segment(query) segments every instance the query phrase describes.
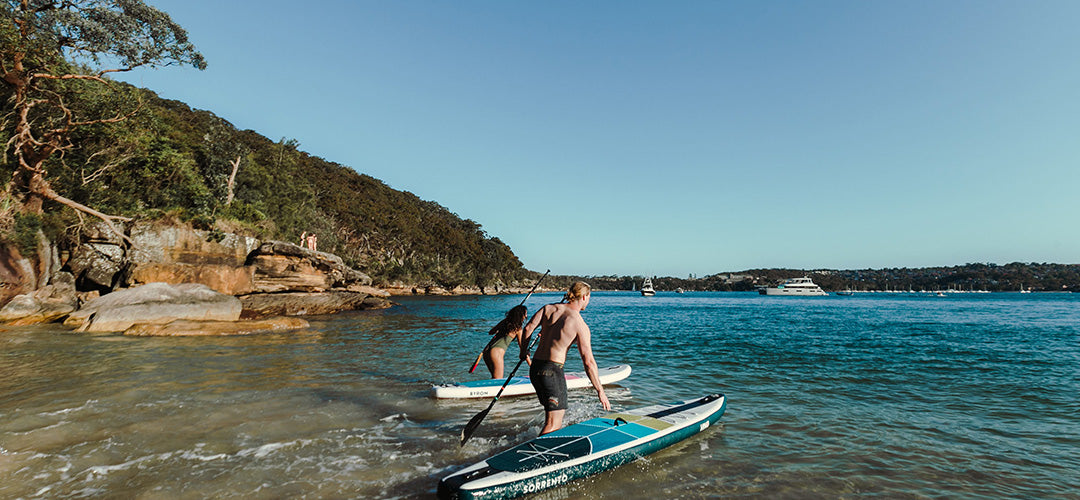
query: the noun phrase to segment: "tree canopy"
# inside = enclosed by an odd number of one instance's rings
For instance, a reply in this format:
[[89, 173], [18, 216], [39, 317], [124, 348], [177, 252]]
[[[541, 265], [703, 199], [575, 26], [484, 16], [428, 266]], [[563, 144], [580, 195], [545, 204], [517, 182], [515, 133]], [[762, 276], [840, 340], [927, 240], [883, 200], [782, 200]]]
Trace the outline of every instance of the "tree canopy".
[[[4, 145], [15, 157], [15, 167], [4, 194], [7, 199], [15, 198], [24, 212], [41, 214], [45, 200], [56, 202], [81, 212], [96, 216], [111, 224], [117, 217], [104, 214], [57, 191], [48, 170], [48, 162], [56, 155], [62, 156], [74, 147], [72, 139], [79, 129], [122, 122], [139, 109], [138, 101], [131, 102], [132, 93], [119, 88], [105, 75], [145, 66], [188, 64], [204, 69], [206, 62], [188, 40], [186, 32], [166, 14], [138, 0], [5, 0], [0, 7], [0, 76], [8, 89], [13, 128]], [[83, 106], [73, 106], [72, 96], [82, 92]], [[110, 157], [89, 157], [108, 166]]]

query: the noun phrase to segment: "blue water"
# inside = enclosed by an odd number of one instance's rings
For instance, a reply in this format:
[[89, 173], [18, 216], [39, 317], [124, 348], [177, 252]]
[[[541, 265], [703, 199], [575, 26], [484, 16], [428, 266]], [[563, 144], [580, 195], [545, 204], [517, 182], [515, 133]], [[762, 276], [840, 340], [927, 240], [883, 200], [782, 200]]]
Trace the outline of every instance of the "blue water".
[[[607, 391], [616, 410], [724, 392], [729, 406], [720, 424], [687, 441], [632, 464], [540, 494], [537, 498], [1080, 498], [1080, 294], [957, 294], [946, 297], [882, 294], [810, 298], [768, 297], [745, 293], [660, 293], [651, 299], [627, 292], [596, 292], [584, 316], [594, 335], [594, 352], [601, 366], [630, 363], [634, 374]], [[480, 379], [483, 369], [467, 374], [491, 327], [522, 296], [398, 298], [399, 308], [313, 318], [311, 331], [238, 338], [136, 338], [74, 335], [55, 328], [13, 328], [0, 333], [0, 498], [431, 498], [439, 477], [535, 436], [543, 419], [537, 403], [529, 396], [500, 400], [464, 449], [457, 445], [461, 427], [490, 401], [440, 401], [427, 396], [432, 384]], [[603, 414], [592, 391], [571, 393], [568, 423]], [[548, 293], [528, 299], [529, 311], [560, 296]], [[566, 369], [579, 371], [581, 361], [571, 352]]]

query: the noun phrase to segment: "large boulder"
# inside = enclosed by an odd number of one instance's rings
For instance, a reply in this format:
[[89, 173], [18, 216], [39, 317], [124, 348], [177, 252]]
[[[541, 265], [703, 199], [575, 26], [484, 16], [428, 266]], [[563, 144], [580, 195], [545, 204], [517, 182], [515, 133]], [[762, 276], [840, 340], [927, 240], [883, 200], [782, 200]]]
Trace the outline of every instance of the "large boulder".
[[268, 294], [253, 294], [239, 297], [243, 304], [243, 318], [254, 318], [274, 316], [321, 315], [350, 310], [381, 309], [390, 307], [392, 303], [384, 298], [372, 296], [366, 293], [334, 290], [328, 292], [314, 293], [291, 292]]
[[185, 225], [171, 225], [160, 223], [139, 223], [132, 228], [130, 237], [132, 242], [127, 259], [130, 266], [130, 283], [134, 285], [158, 282], [177, 284], [184, 283], [201, 283], [219, 292], [230, 295], [241, 295], [253, 292], [255, 267], [246, 262], [249, 254], [259, 245], [257, 239], [243, 235], [215, 233], [194, 229]]
[[121, 245], [108, 242], [87, 242], [79, 245], [72, 253], [72, 257], [67, 263], [67, 267], [75, 276], [78, 287], [83, 290], [95, 290], [110, 291], [121, 281], [121, 272], [124, 267], [124, 250]]
[[235, 297], [217, 292], [202, 284], [183, 284], [151, 283], [129, 289], [119, 290], [89, 301], [80, 309], [68, 316], [64, 324], [82, 331], [93, 332], [104, 332], [123, 331], [137, 323], [166, 323], [179, 319], [233, 321], [239, 319], [242, 308], [240, 300]]
[[291, 243], [276, 241], [270, 241], [262, 244], [248, 256], [247, 263], [255, 267], [255, 292], [262, 293], [289, 292], [319, 292], [335, 288], [343, 288], [356, 285], [370, 285], [372, 280], [369, 276], [345, 265], [341, 258], [332, 254], [310, 250]]
[[226, 336], [249, 335], [259, 333], [270, 333], [307, 328], [311, 325], [304, 319], [293, 317], [274, 317], [258, 320], [236, 321], [206, 321], [178, 320], [163, 324], [137, 324], [125, 330], [123, 335], [130, 336]]
[[65, 266], [75, 277], [77, 288], [81, 290], [97, 290], [107, 293], [121, 284], [125, 267], [125, 242], [114, 230], [102, 221], [87, 226], [81, 243], [71, 251], [71, 255]]
[[0, 310], [0, 320], [11, 325], [26, 325], [52, 322], [60, 320], [76, 310], [78, 306], [74, 284], [74, 277], [68, 273], [58, 273], [54, 278], [53, 283], [33, 292], [16, 296]]

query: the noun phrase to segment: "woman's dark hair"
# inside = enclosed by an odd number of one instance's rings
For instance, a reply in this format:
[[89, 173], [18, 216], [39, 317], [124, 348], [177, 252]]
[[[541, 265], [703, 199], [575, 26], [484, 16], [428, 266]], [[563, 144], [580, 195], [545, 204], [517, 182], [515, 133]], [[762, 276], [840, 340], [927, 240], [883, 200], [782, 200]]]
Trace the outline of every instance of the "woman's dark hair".
[[506, 315], [504, 318], [488, 332], [493, 335], [505, 336], [510, 332], [514, 330], [519, 330], [522, 328], [527, 315], [527, 308], [523, 305], [514, 306]]

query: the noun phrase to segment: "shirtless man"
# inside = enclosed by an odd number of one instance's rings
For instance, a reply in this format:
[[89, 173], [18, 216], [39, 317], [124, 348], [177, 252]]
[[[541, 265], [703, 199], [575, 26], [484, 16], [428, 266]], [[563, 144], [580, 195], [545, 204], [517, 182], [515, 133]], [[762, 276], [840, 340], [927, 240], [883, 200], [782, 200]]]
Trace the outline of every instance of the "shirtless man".
[[547, 434], [561, 428], [567, 404], [567, 389], [563, 367], [570, 346], [576, 342], [586, 372], [605, 410], [610, 410], [610, 405], [598, 375], [598, 368], [591, 349], [591, 332], [579, 312], [586, 308], [590, 300], [591, 290], [588, 284], [579, 281], [572, 285], [561, 303], [547, 305], [537, 311], [524, 328], [519, 343], [521, 349], [519, 358], [524, 359], [528, 353], [529, 339], [536, 328], [541, 327], [539, 343], [530, 370], [530, 379], [536, 390], [537, 396], [546, 413], [546, 422], [539, 435]]

